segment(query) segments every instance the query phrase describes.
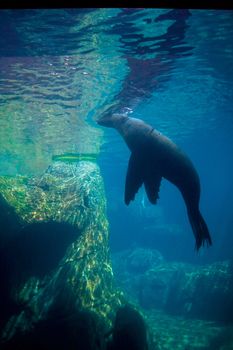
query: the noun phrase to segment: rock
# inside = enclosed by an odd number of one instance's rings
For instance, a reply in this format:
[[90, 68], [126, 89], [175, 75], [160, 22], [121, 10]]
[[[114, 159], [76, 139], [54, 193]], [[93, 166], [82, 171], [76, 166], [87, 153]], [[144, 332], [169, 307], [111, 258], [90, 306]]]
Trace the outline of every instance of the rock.
[[117, 253], [113, 254], [112, 259], [113, 268], [117, 283], [127, 296], [127, 298], [138, 305], [145, 307], [143, 300], [144, 289], [148, 287], [144, 283], [145, 274], [151, 269], [152, 269], [159, 265], [163, 262], [163, 258], [160, 252], [155, 249], [136, 248], [131, 250], [127, 250]]
[[146, 309], [154, 309], [164, 311], [172, 315], [182, 316], [188, 318], [195, 318], [220, 322], [233, 322], [233, 264], [229, 261], [218, 262], [207, 265], [199, 266], [185, 263], [171, 262], [164, 261], [160, 253], [153, 250], [136, 248], [135, 250], [129, 250], [116, 254], [113, 258], [113, 267], [118, 283], [129, 299], [132, 298], [135, 303]]
[[113, 328], [112, 335], [112, 339], [108, 343], [107, 350], [147, 350], [149, 341], [148, 340], [148, 333], [146, 325], [143, 316], [135, 308], [130, 305], [125, 305], [117, 310], [117, 311]]
[[159, 264], [163, 261], [163, 258], [160, 252], [155, 249], [154, 249], [137, 248], [131, 252], [127, 258], [127, 265], [126, 267], [129, 272], [136, 273], [144, 273], [148, 270]]
[[[108, 224], [105, 213], [106, 207], [103, 184], [97, 163], [82, 161], [75, 163], [54, 162], [41, 177], [25, 177], [20, 176], [10, 177], [0, 177], [0, 192], [2, 197], [0, 215], [0, 222], [4, 223], [3, 242], [2, 247], [6, 247], [17, 256], [18, 264], [15, 264], [13, 254], [1, 254], [1, 259], [8, 262], [11, 278], [2, 270], [1, 273], [7, 281], [8, 289], [0, 290], [2, 305], [6, 296], [9, 308], [5, 307], [4, 321], [2, 325], [2, 341], [5, 346], [19, 339], [24, 342], [25, 337], [35, 339], [45, 324], [49, 325], [54, 318], [50, 316], [55, 304], [59, 305], [59, 309], [65, 310], [65, 314], [58, 323], [56, 333], [61, 325], [69, 334], [73, 327], [68, 321], [72, 314], [79, 325], [83, 324], [83, 313], [90, 316], [84, 317], [88, 329], [91, 323], [97, 333], [101, 324], [101, 337], [111, 326], [117, 308], [122, 304], [123, 298], [122, 293], [115, 289], [108, 245]], [[83, 348], [88, 350], [101, 349], [100, 345], [89, 345]], [[10, 231], [10, 236], [8, 240], [8, 224], [12, 215], [14, 222]], [[18, 251], [13, 249], [17, 241], [20, 247]], [[15, 278], [17, 274], [23, 275], [23, 278]], [[27, 247], [20, 241], [27, 241]], [[54, 345], [53, 336], [50, 340]], [[45, 261], [42, 265], [43, 254]]]
[[206, 265], [187, 270], [184, 266], [184, 273], [177, 278], [171, 285], [167, 298], [166, 306], [166, 310], [175, 314], [179, 313], [189, 317], [228, 323], [233, 322], [233, 273], [232, 264], [229, 260]]
[[118, 275], [122, 273], [137, 274], [144, 273], [155, 266], [159, 265], [163, 261], [163, 257], [159, 251], [155, 249], [141, 248], [132, 249], [121, 251], [112, 255], [112, 261], [114, 269], [115, 274]]
[[162, 263], [162, 264], [158, 266], [148, 270], [145, 274], [141, 276], [138, 284], [139, 290], [138, 296], [140, 305], [146, 309], [155, 308], [159, 310], [164, 308], [167, 302], [167, 297], [169, 293], [171, 285], [176, 278], [178, 273], [180, 276], [181, 272], [175, 269], [175, 267], [171, 265], [166, 263]]

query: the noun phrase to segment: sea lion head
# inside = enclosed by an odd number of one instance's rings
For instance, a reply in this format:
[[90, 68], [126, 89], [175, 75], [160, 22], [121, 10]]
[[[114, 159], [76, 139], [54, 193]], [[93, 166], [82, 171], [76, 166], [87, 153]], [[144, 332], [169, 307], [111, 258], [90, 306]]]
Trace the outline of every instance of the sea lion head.
[[116, 128], [114, 129], [119, 129], [119, 128], [123, 122], [125, 122], [128, 118], [127, 114], [113, 113], [114, 114], [104, 116], [96, 121], [98, 122], [97, 123], [102, 126]]

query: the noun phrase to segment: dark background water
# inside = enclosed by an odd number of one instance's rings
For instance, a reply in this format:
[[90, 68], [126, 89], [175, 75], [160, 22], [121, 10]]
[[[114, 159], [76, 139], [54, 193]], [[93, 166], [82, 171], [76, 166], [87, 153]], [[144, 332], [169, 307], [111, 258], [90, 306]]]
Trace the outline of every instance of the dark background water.
[[[109, 9], [0, 10], [0, 64], [1, 68], [0, 85], [0, 138], [1, 146], [0, 157], [1, 167], [0, 172], [4, 175], [40, 173], [50, 164], [52, 155], [70, 152], [100, 152], [99, 162], [105, 185], [107, 200], [107, 211], [110, 224], [110, 244], [113, 252], [135, 246], [157, 247], [167, 259], [201, 263], [232, 258], [233, 190], [232, 180], [233, 170], [232, 154], [233, 148], [233, 108], [232, 104], [233, 78], [232, 58], [233, 54], [233, 11], [227, 10], [148, 9]], [[174, 140], [190, 156], [199, 172], [202, 190], [200, 206], [213, 238], [213, 247], [203, 250], [198, 256], [194, 250], [194, 241], [182, 198], [176, 188], [164, 180], [160, 192], [160, 199], [157, 206], [150, 205], [141, 189], [135, 201], [127, 208], [123, 202], [124, 184], [129, 152], [123, 141], [115, 131], [96, 126], [96, 119], [104, 114], [126, 110], [131, 116], [143, 119]]]

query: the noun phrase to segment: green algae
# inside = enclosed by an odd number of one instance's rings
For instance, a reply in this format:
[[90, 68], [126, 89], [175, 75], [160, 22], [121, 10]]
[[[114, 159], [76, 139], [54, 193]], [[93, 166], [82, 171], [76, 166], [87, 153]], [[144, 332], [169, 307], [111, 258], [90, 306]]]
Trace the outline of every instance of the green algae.
[[45, 318], [48, 311], [48, 305], [53, 305], [57, 297], [67, 288], [67, 300], [71, 294], [76, 307], [80, 310], [88, 310], [95, 313], [104, 325], [102, 329], [106, 331], [111, 327], [116, 310], [122, 303], [124, 299], [123, 294], [115, 286], [109, 252], [108, 235], [108, 222], [106, 216], [106, 202], [103, 183], [98, 166], [95, 162], [86, 161], [78, 162], [69, 162], [55, 161], [42, 176], [26, 177], [21, 176], [11, 177], [0, 177], [0, 192], [7, 204], [11, 206], [20, 220], [22, 227], [35, 223], [46, 222], [68, 223], [82, 233], [69, 247], [64, 256], [56, 268], [43, 278], [31, 277], [22, 285], [14, 290], [14, 299], [22, 305], [26, 305], [27, 310], [30, 309], [30, 313], [24, 310], [18, 315], [14, 315], [8, 320], [3, 333], [4, 339], [10, 339], [19, 331], [25, 331], [30, 329], [32, 323], [40, 322], [41, 318]]

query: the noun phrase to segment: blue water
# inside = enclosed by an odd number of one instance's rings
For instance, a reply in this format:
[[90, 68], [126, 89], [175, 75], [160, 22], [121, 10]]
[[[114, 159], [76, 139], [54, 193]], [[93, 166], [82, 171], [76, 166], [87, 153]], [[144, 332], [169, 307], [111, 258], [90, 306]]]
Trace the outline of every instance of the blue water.
[[[0, 175], [38, 174], [44, 171], [50, 163], [53, 155], [70, 152], [99, 153], [98, 161], [104, 181], [107, 201], [107, 211], [110, 227], [110, 246], [112, 254], [137, 247], [149, 249], [158, 249], [166, 260], [200, 265], [233, 259], [233, 156], [233, 10], [143, 9], [99, 8], [92, 9], [16, 10], [0, 10]], [[130, 153], [122, 138], [115, 130], [98, 126], [95, 121], [105, 113], [126, 112], [130, 116], [142, 119], [175, 141], [191, 158], [200, 176], [201, 188], [201, 211], [208, 225], [213, 241], [213, 247], [202, 249], [198, 255], [194, 249], [194, 239], [181, 195], [173, 185], [163, 179], [160, 191], [160, 198], [156, 207], [149, 204], [143, 189], [139, 191], [134, 202], [128, 207], [124, 204], [124, 186], [128, 160]]]
[[[167, 258], [209, 262], [216, 259], [232, 257], [232, 190], [233, 192], [232, 179], [233, 164], [232, 159], [233, 143], [232, 83], [233, 71], [230, 61], [232, 57], [232, 11], [195, 10], [191, 11], [162, 11], [161, 15], [155, 16], [156, 11], [145, 10], [147, 17], [140, 20], [141, 11], [121, 14], [123, 23], [115, 25], [115, 31], [124, 26], [121, 42], [121, 49], [126, 56], [130, 70], [118, 95], [120, 101], [116, 103], [116, 110], [122, 106], [132, 108], [131, 115], [146, 121], [177, 142], [191, 158], [199, 172], [202, 190], [201, 199], [201, 207], [213, 238], [214, 246], [201, 257], [196, 254], [191, 248], [193, 239], [180, 194], [170, 183], [163, 181], [160, 192], [160, 200], [155, 210], [162, 211], [164, 222], [180, 226], [187, 234], [183, 242], [174, 242], [175, 246], [166, 241], [162, 247]], [[113, 250], [125, 248], [135, 243], [159, 246], [155, 236], [151, 240], [142, 233], [148, 215], [153, 216], [148, 202], [143, 209], [140, 201], [145, 197], [142, 190], [137, 196], [137, 204], [126, 208], [123, 202], [123, 195], [125, 176], [129, 152], [126, 146], [114, 131], [106, 129], [106, 142], [102, 148], [102, 167], [105, 179], [106, 191], [109, 202], [109, 213], [112, 232], [111, 240]], [[156, 23], [166, 26], [162, 35], [156, 35]], [[138, 66], [129, 63], [138, 59]], [[140, 219], [137, 215], [140, 209], [142, 213]], [[144, 34], [140, 26], [144, 22]], [[137, 18], [132, 24], [131, 17]], [[125, 229], [125, 222], [129, 225]], [[111, 158], [111, 167], [108, 165]]]

